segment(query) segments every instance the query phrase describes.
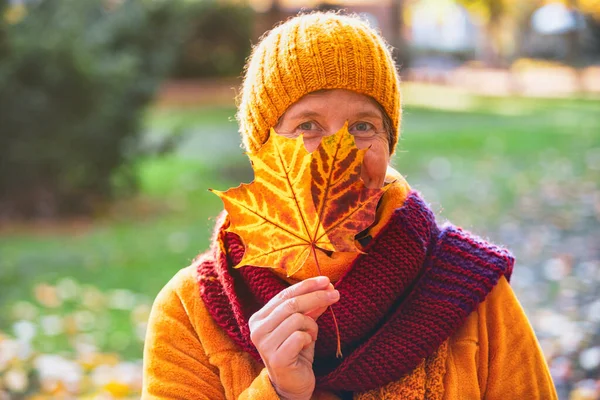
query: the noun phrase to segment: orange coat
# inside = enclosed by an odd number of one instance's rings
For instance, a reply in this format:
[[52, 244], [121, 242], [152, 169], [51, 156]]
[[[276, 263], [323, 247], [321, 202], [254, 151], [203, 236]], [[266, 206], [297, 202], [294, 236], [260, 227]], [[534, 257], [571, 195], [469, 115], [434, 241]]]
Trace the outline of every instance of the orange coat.
[[[212, 400], [255, 399], [278, 399], [264, 368], [232, 341], [210, 316], [201, 298], [196, 276], [196, 265], [180, 270], [157, 296], [150, 316], [144, 351], [144, 370], [143, 399], [208, 399]], [[444, 390], [443, 399], [501, 399], [552, 400], [558, 398], [541, 350], [522, 308], [505, 278], [501, 277], [498, 283], [462, 326], [448, 341], [443, 382]], [[393, 176], [397, 183], [386, 192], [377, 211], [377, 223], [369, 230], [374, 237], [389, 219], [394, 209], [402, 205], [410, 188], [401, 176]], [[337, 258], [321, 260], [321, 272], [336, 282], [349, 264], [346, 253], [333, 253]], [[293, 277], [303, 279], [316, 274], [315, 266], [307, 265]], [[315, 392], [313, 399], [326, 400], [339, 398], [331, 393]]]
[[[144, 378], [143, 399], [278, 399], [264, 368], [234, 344], [209, 315], [200, 296], [194, 266], [180, 270], [157, 296], [150, 317], [144, 355]], [[551, 400], [557, 397], [546, 363], [532, 329], [506, 278], [502, 278], [488, 296], [468, 318], [463, 326], [450, 338], [444, 380], [444, 399], [504, 399]], [[314, 399], [337, 399], [333, 394], [316, 393]]]

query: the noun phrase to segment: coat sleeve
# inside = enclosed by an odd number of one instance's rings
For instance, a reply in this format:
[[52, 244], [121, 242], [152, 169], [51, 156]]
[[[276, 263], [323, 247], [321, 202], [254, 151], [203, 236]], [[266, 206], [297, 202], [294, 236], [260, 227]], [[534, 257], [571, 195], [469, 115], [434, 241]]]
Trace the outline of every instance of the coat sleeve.
[[480, 357], [484, 358], [480, 364], [488, 366], [487, 371], [482, 371], [482, 388], [483, 398], [491, 400], [509, 398], [550, 400], [557, 399], [556, 391], [546, 362], [533, 330], [523, 310], [512, 289], [505, 278], [501, 277], [497, 285], [488, 296], [479, 309], [480, 351]]
[[[248, 365], [228, 365], [233, 369], [221, 370], [217, 366], [223, 357], [229, 357], [232, 351], [224, 351], [217, 354], [215, 359], [210, 359], [205, 348], [205, 344], [210, 347], [212, 343], [202, 343], [212, 338], [203, 338], [197, 331], [198, 325], [207, 322], [201, 320], [207, 317], [197, 286], [190, 267], [180, 271], [159, 293], [153, 305], [148, 324], [144, 350], [143, 399], [191, 399], [222, 400], [236, 398], [241, 400], [250, 399], [270, 400], [279, 398], [271, 385], [267, 372]], [[242, 363], [239, 359], [227, 361]], [[229, 376], [234, 369], [236, 377]], [[236, 387], [241, 383], [246, 387]]]

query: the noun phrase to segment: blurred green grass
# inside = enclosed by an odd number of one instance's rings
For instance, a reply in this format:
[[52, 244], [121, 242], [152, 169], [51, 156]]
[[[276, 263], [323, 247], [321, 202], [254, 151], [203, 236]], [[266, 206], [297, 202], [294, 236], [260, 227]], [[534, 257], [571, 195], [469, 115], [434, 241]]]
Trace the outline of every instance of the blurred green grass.
[[[140, 195], [126, 204], [122, 211], [100, 219], [83, 228], [45, 233], [24, 229], [0, 235], [0, 330], [10, 330], [9, 321], [14, 320], [7, 308], [17, 300], [34, 301], [32, 287], [41, 282], [55, 282], [64, 276], [105, 290], [120, 288], [143, 294], [150, 301], [177, 270], [188, 265], [195, 255], [207, 248], [214, 218], [222, 208], [220, 200], [207, 188], [226, 189], [253, 178], [249, 164], [241, 148], [233, 119], [235, 109], [205, 107], [194, 109], [150, 109], [145, 118], [146, 136], [150, 141], [178, 130], [184, 132], [183, 140], [173, 154], [139, 161], [136, 167], [140, 178]], [[600, 145], [600, 101], [579, 99], [541, 100], [537, 99], [473, 97], [463, 110], [451, 103], [445, 111], [407, 104], [404, 110], [402, 137], [392, 164], [404, 175], [415, 189], [421, 190], [436, 211], [456, 224], [491, 235], [507, 214], [514, 213], [517, 197], [538, 191], [540, 182], [551, 176], [559, 182], [598, 182], [600, 173], [599, 149]], [[141, 357], [141, 344], [132, 344], [119, 350], [127, 357]], [[112, 329], [118, 330], [129, 323], [127, 315], [115, 317]]]

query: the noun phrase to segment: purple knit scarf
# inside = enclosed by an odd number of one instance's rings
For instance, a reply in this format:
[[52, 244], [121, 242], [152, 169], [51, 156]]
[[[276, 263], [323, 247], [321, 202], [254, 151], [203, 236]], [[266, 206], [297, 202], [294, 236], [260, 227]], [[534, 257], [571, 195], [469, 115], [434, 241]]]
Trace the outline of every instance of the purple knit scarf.
[[[326, 312], [318, 321], [319, 337], [316, 343], [314, 368], [319, 389], [342, 392], [362, 392], [381, 387], [410, 373], [422, 360], [430, 355], [463, 324], [469, 314], [481, 303], [504, 274], [509, 280], [515, 260], [507, 250], [490, 244], [453, 225], [438, 227], [432, 212], [416, 192], [411, 192], [402, 207], [395, 210], [390, 220], [334, 286], [340, 291], [340, 301], [333, 306], [339, 323], [344, 359], [335, 359], [337, 338], [331, 314]], [[260, 356], [251, 341], [248, 318], [288, 285], [266, 268], [246, 267], [235, 269], [231, 267], [241, 260], [244, 249], [239, 237], [219, 229], [213, 249], [197, 259], [198, 279], [201, 295], [211, 316], [233, 341], [260, 362]], [[227, 251], [221, 251], [219, 240]]]

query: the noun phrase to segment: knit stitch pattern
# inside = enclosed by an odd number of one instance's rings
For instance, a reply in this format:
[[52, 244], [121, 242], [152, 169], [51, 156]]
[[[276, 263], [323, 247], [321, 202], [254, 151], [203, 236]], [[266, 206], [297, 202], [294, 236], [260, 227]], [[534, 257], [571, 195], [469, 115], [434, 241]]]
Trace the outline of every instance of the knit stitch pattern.
[[[395, 211], [389, 222], [365, 249], [335, 285], [340, 292], [340, 300], [334, 307], [340, 328], [342, 347], [345, 357], [340, 360], [335, 358], [336, 332], [330, 313], [325, 313], [319, 320], [319, 339], [316, 344], [314, 369], [319, 389], [337, 391], [363, 392], [383, 387], [407, 375], [433, 354], [462, 324], [468, 315], [483, 301], [502, 275], [510, 278], [515, 260], [508, 251], [488, 243], [466, 231], [449, 224], [439, 228], [431, 211], [416, 192], [411, 192], [403, 206]], [[239, 237], [219, 228], [213, 249], [198, 262], [198, 277], [200, 292], [210, 314], [235, 343], [260, 362], [260, 356], [251, 341], [248, 325], [249, 316], [289, 285], [267, 269], [254, 267], [232, 268], [243, 256], [243, 246]]]
[[346, 89], [370, 96], [380, 104], [391, 119], [393, 131], [390, 143], [390, 153], [393, 153], [398, 137], [401, 114], [399, 79], [389, 48], [380, 35], [359, 18], [329, 13], [312, 13], [295, 17], [270, 31], [253, 50], [247, 65], [245, 76], [238, 100], [239, 106], [236, 114], [243, 143], [247, 151], [256, 152], [267, 140], [270, 128], [276, 126], [279, 119], [290, 106], [306, 94], [323, 89]]
[[446, 341], [430, 356], [423, 360], [414, 370], [397, 381], [392, 382], [380, 388], [370, 390], [362, 393], [358, 393], [353, 396], [354, 400], [394, 400], [398, 399], [409, 400], [441, 400], [444, 395], [444, 391], [443, 378], [445, 373], [446, 367], [445, 363], [448, 349], [448, 342]]

